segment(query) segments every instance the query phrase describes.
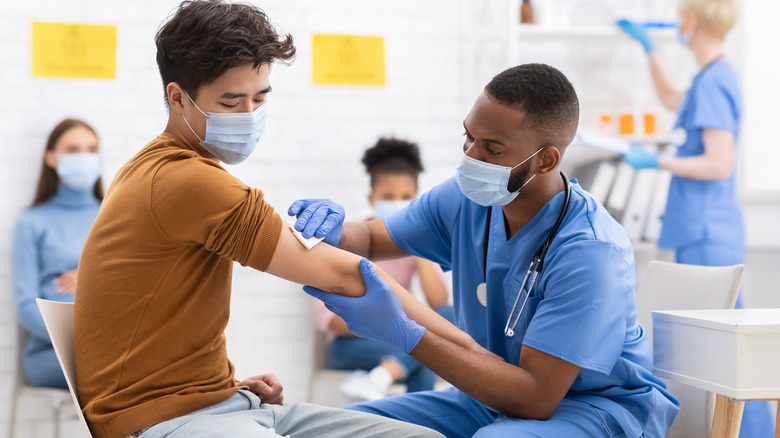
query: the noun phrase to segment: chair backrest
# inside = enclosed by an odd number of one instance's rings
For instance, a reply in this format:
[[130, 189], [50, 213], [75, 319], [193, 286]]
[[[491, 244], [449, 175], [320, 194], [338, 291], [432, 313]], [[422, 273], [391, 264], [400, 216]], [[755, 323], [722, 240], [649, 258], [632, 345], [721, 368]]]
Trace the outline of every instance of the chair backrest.
[[[740, 290], [744, 274], [744, 265], [737, 265], [722, 267], [699, 266], [656, 261], [651, 261], [644, 278], [637, 291], [637, 320], [644, 326], [646, 334], [652, 346], [652, 312], [659, 310], [676, 310], [733, 308]], [[667, 389], [677, 398], [681, 405], [681, 409], [670, 429], [667, 438], [709, 437], [714, 407], [714, 397], [710, 393], [667, 380]]]
[[37, 298], [36, 301], [57, 357], [64, 374], [70, 393], [75, 404], [80, 421], [91, 434], [88, 424], [83, 415], [77, 393], [73, 327], [73, 303], [52, 301]]
[[744, 265], [717, 267], [689, 265], [651, 260], [644, 278], [637, 291], [637, 319], [644, 327], [648, 338], [652, 346], [652, 311], [665, 310], [719, 309], [734, 308], [744, 275]]

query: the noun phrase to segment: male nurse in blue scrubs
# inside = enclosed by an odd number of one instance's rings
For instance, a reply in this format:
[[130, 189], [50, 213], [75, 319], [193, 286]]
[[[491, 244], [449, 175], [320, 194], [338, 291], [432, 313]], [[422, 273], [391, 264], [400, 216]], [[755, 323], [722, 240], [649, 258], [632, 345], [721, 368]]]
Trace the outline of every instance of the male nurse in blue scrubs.
[[[375, 260], [413, 255], [429, 259], [452, 271], [456, 324], [495, 356], [457, 346], [408, 318], [394, 293], [364, 263], [367, 294], [360, 298], [348, 298], [304, 288], [342, 317], [355, 334], [397, 345], [455, 386], [449, 389], [401, 395], [348, 407], [430, 427], [449, 437], [664, 437], [680, 406], [652, 373], [652, 354], [643, 329], [636, 321], [634, 258], [630, 242], [620, 225], [574, 180], [565, 181], [558, 169], [565, 151], [575, 135], [579, 113], [578, 99], [572, 85], [557, 69], [541, 64], [528, 64], [511, 68], [495, 76], [480, 94], [464, 122], [465, 149], [455, 175], [398, 212], [369, 223], [343, 223], [343, 209], [327, 200], [296, 200], [288, 213], [299, 216], [295, 226], [307, 236], [340, 237], [339, 246]], [[532, 259], [561, 217], [560, 224], [549, 245], [540, 274], [521, 289]], [[570, 199], [564, 212], [567, 184]]]

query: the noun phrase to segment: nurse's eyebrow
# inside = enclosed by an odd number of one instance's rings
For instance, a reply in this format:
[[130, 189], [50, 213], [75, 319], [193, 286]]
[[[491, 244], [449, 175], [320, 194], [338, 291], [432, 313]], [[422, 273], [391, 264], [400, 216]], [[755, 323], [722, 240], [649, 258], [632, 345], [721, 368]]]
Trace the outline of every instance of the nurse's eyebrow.
[[[221, 98], [226, 99], [233, 99], [245, 97], [248, 95], [245, 93], [239, 93], [225, 92], [221, 97]], [[266, 94], [272, 91], [272, 87], [270, 86], [256, 93], [255, 95], [264, 94]]]
[[[506, 146], [506, 144], [499, 140], [493, 139], [482, 139], [482, 141], [493, 144], [496, 144], [502, 146]], [[466, 127], [465, 122], [464, 120], [463, 125], [465, 131], [468, 135], [472, 135]]]

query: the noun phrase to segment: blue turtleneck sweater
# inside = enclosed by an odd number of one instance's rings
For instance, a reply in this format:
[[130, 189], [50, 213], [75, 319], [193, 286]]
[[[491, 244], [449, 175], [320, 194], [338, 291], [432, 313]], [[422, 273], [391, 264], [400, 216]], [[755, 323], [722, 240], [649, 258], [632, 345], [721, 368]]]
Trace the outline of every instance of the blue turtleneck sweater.
[[12, 256], [13, 270], [14, 293], [19, 323], [29, 332], [30, 336], [25, 352], [25, 364], [30, 378], [29, 358], [46, 350], [52, 350], [52, 346], [35, 301], [37, 297], [58, 301], [74, 301], [73, 293], [58, 293], [55, 281], [62, 274], [77, 268], [81, 251], [100, 207], [100, 201], [94, 197], [93, 191], [79, 192], [70, 189], [60, 184], [54, 197], [42, 204], [24, 211], [20, 217], [15, 231]]

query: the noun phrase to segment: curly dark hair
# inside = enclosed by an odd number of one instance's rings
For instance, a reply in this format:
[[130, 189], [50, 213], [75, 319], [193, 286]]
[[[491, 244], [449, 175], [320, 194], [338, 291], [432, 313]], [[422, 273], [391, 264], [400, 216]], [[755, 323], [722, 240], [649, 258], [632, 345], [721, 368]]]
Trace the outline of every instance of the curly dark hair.
[[370, 176], [371, 180], [371, 185], [373, 188], [379, 176], [389, 174], [404, 174], [413, 176], [416, 180], [418, 176], [424, 169], [422, 162], [418, 145], [411, 142], [394, 138], [384, 137], [378, 140], [375, 145], [365, 151], [362, 160], [361, 160]]
[[568, 79], [558, 70], [548, 65], [531, 63], [512, 67], [496, 75], [485, 88], [487, 94], [501, 103], [514, 108], [525, 113], [525, 121], [532, 127], [551, 137], [564, 133], [573, 137], [577, 128], [579, 116], [579, 102], [574, 88]]
[[195, 99], [200, 86], [210, 84], [231, 68], [252, 63], [254, 68], [279, 61], [289, 64], [294, 60], [296, 50], [290, 33], [280, 37], [265, 13], [254, 5], [228, 3], [222, 0], [188, 0], [181, 3], [174, 15], [160, 27], [155, 37], [157, 52], [156, 58], [164, 88], [171, 82], [176, 82]]

